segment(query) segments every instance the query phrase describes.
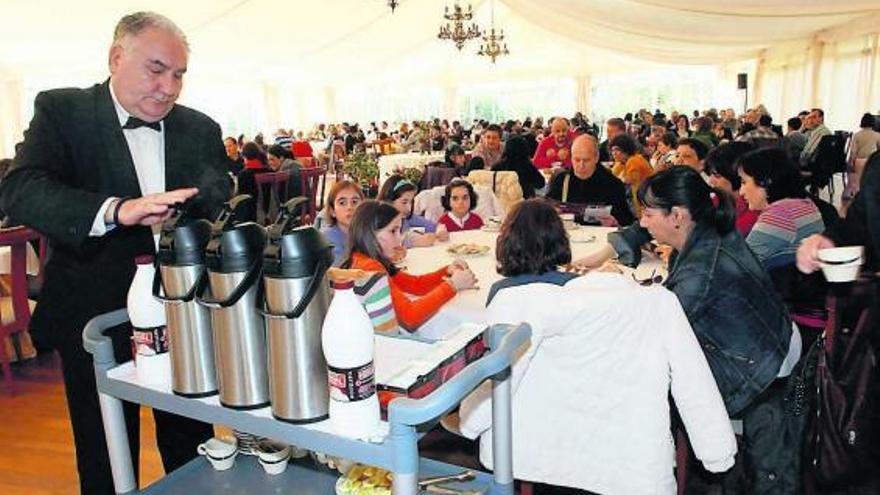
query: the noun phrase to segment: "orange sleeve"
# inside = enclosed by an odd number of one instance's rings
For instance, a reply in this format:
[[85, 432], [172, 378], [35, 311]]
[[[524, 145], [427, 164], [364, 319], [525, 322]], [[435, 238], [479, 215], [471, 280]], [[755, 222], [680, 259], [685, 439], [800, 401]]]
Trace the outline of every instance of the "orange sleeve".
[[435, 271], [421, 275], [413, 275], [402, 271], [397, 273], [393, 278], [400, 289], [409, 294], [416, 295], [424, 295], [428, 293], [440, 284], [444, 283], [444, 279], [448, 274], [447, 267], [445, 266]]
[[392, 301], [399, 324], [408, 331], [414, 331], [438, 311], [440, 307], [455, 296], [456, 292], [448, 283], [441, 283], [422, 296], [412, 300], [396, 283], [397, 276], [390, 278], [390, 288]]

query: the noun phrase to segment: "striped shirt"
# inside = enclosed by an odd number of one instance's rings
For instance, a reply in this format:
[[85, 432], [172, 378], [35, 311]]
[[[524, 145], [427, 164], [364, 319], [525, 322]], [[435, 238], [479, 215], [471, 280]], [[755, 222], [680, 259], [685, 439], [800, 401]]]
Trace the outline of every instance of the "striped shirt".
[[824, 231], [825, 227], [818, 209], [809, 198], [788, 198], [779, 200], [769, 205], [759, 216], [754, 226], [746, 239], [747, 244], [762, 263], [768, 270], [795, 263], [797, 249], [801, 240], [815, 233], [820, 233]]

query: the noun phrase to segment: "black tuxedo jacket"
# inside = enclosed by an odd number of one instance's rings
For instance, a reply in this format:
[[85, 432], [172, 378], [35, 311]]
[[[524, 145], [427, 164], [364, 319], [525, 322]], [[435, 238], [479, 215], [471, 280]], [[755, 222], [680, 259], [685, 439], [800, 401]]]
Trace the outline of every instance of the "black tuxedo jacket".
[[[13, 221], [30, 226], [49, 238], [52, 254], [46, 267], [44, 285], [30, 327], [35, 338], [48, 346], [80, 337], [84, 324], [97, 314], [125, 307], [127, 291], [135, 272], [134, 257], [154, 252], [150, 229], [146, 227], [117, 227], [101, 237], [89, 237], [91, 226], [103, 202], [109, 197], [137, 197], [141, 195], [134, 165], [111, 98], [108, 81], [86, 89], [59, 89], [41, 93], [36, 97], [34, 115], [10, 172], [0, 185], [0, 206]], [[225, 172], [226, 158], [219, 126], [206, 115], [176, 104], [164, 120], [166, 190], [197, 186], [200, 191], [194, 202], [194, 213], [209, 219], [229, 196], [230, 188]]]

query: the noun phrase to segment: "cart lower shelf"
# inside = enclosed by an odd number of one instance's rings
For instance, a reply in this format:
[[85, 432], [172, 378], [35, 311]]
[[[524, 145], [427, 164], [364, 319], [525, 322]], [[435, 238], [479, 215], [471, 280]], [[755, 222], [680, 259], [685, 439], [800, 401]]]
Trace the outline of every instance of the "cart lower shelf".
[[[335, 493], [335, 484], [340, 475], [338, 471], [330, 469], [313, 461], [310, 457], [292, 461], [284, 473], [277, 475], [268, 475], [258, 463], [255, 457], [239, 455], [232, 469], [225, 471], [215, 471], [204, 458], [197, 458], [146, 488], [142, 493], [146, 495], [188, 495], [218, 493], [229, 495], [295, 494], [300, 495], [331, 495]], [[421, 477], [453, 475], [464, 471], [461, 467], [426, 459], [421, 459], [419, 471]], [[488, 490], [492, 482], [491, 475], [478, 472], [476, 480], [465, 483], [449, 483], [441, 486], [462, 490]]]

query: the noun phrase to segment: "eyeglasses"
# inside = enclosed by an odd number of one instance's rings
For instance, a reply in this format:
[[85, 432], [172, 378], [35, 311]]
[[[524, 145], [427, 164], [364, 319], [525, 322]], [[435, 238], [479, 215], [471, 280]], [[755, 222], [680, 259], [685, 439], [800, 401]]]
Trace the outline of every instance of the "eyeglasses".
[[637, 282], [640, 286], [651, 286], [655, 284], [660, 284], [664, 282], [664, 278], [661, 274], [657, 274], [656, 268], [651, 273], [650, 277], [643, 279], [637, 278], [635, 274], [631, 274], [633, 280]]

